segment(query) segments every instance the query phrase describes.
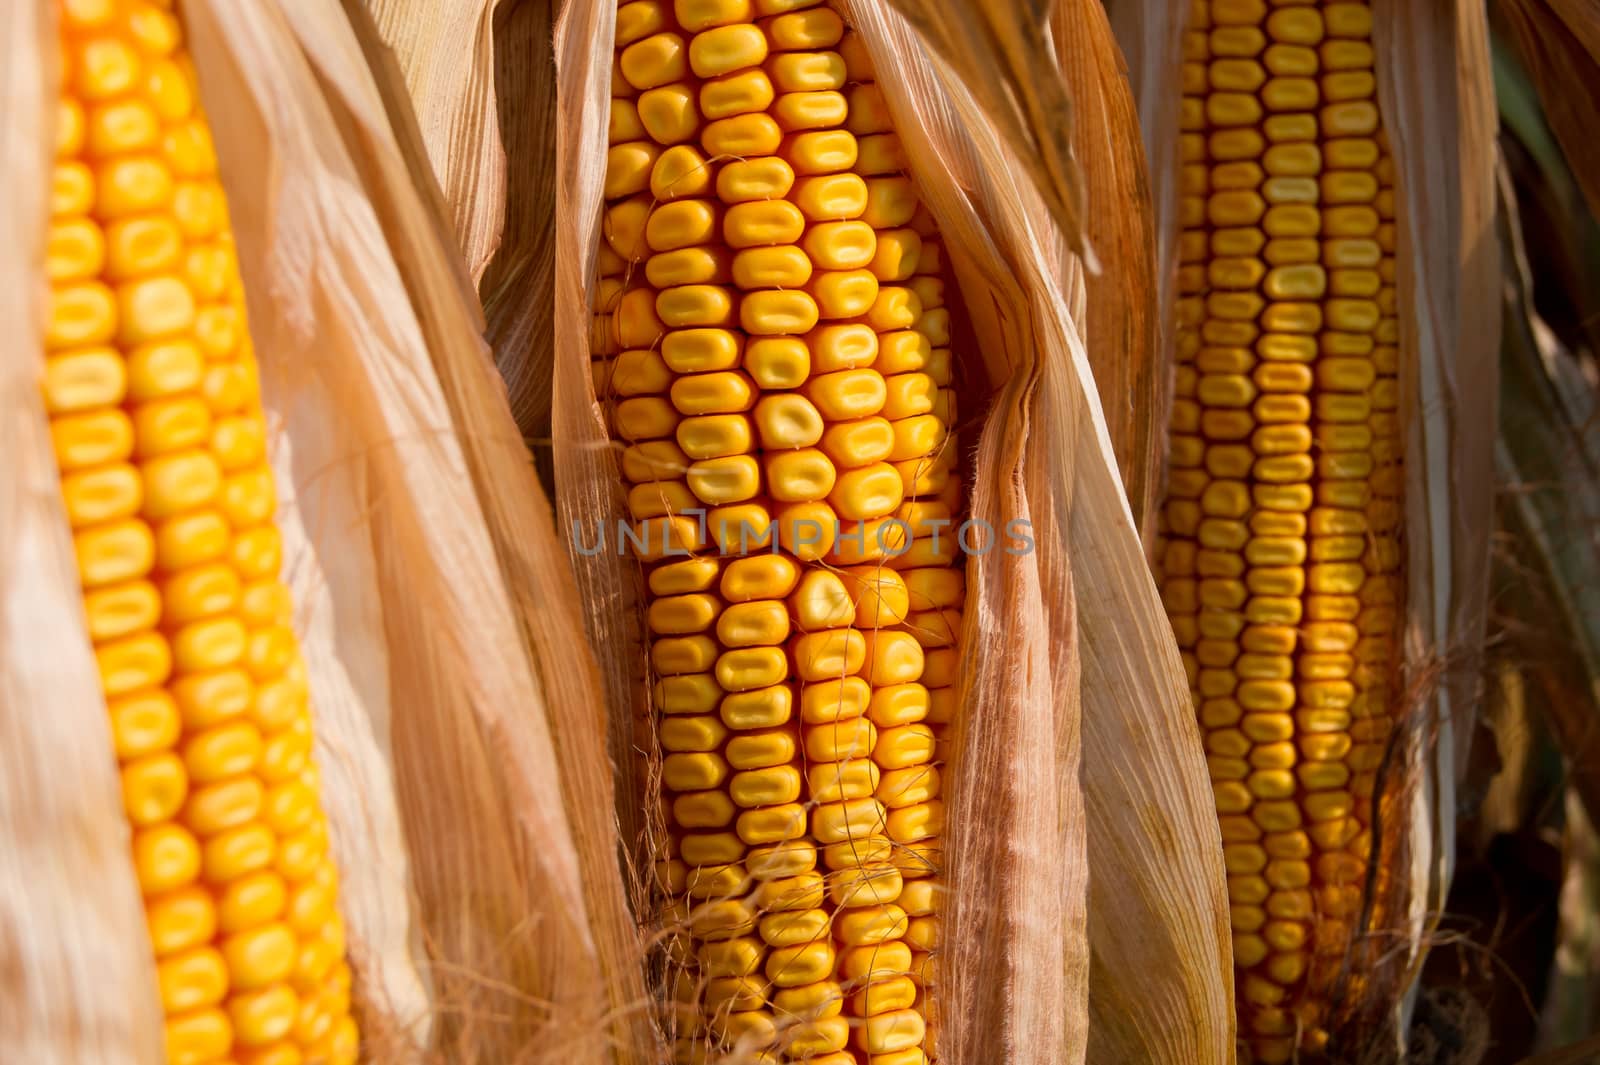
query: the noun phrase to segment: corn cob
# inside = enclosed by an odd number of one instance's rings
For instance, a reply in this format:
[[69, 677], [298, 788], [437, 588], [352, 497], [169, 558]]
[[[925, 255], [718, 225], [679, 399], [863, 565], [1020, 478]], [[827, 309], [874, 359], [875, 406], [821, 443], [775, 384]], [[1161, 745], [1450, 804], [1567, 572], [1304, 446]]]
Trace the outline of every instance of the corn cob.
[[354, 1062], [358, 1053], [336, 880], [314, 764], [306, 674], [290, 624], [264, 424], [227, 210], [193, 73], [171, 4], [138, 0], [60, 0], [62, 79], [47, 261], [51, 297], [43, 391], [80, 573], [86, 616], [107, 701], [165, 1021], [167, 1059], [177, 1065], [230, 1061], [246, 1065]]
[[1213, 779], [1229, 881], [1241, 1032], [1258, 1062], [1278, 1063], [1325, 1044], [1331, 991], [1354, 940], [1373, 852], [1372, 813], [1377, 771], [1393, 724], [1400, 570], [1401, 444], [1398, 421], [1393, 170], [1377, 109], [1369, 4], [1195, 0], [1183, 42], [1176, 390], [1160, 562], [1164, 598], [1188, 669]]
[[952, 519], [961, 506], [949, 324], [937, 231], [916, 196], [865, 50], [834, 11], [816, 0], [635, 0], [618, 7], [599, 287], [591, 346], [598, 394], [607, 396], [648, 583], [647, 625], [670, 838], [656, 878], [669, 900], [665, 916], [688, 931], [677, 952], [675, 1062], [704, 1062], [736, 1048], [763, 1062], [803, 1060], [823, 1065], [922, 1065], [934, 1057], [924, 1021], [930, 957], [938, 945], [939, 739], [954, 707], [955, 660], [964, 590]]

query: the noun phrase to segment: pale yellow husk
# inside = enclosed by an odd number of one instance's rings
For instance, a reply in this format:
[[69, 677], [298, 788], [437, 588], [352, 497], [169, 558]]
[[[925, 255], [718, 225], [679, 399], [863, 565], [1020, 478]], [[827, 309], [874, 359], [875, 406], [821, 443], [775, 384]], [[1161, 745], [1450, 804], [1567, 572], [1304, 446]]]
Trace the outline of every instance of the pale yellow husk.
[[[618, 1063], [654, 1060], [639, 961], [643, 952], [627, 904], [627, 881], [618, 877], [622, 859], [611, 745], [598, 670], [585, 641], [576, 590], [546, 498], [529, 473], [530, 457], [508, 407], [505, 386], [481, 338], [484, 328], [469, 280], [452, 254], [440, 190], [430, 182], [407, 180], [424, 171], [425, 145], [398, 80], [382, 76], [387, 54], [376, 29], [356, 7], [347, 5], [356, 34], [375, 75], [399, 150], [378, 152], [389, 179], [371, 191], [418, 312], [446, 399], [460, 424], [474, 427], [463, 438], [466, 457], [525, 646], [543, 694], [567, 812], [576, 843], [602, 985], [596, 990], [603, 1019], [595, 1024], [605, 1037], [609, 1055]], [[388, 128], [374, 110], [368, 113], [371, 137], [386, 144]], [[627, 753], [625, 736], [615, 750]]]
[[[499, 245], [506, 198], [506, 167], [497, 125], [494, 40], [496, 15], [501, 0], [369, 0], [364, 4], [383, 40], [391, 48], [429, 154], [428, 161], [448, 204], [451, 227], [473, 282], [478, 283]], [[345, 0], [347, 9], [360, 9], [359, 0]]]

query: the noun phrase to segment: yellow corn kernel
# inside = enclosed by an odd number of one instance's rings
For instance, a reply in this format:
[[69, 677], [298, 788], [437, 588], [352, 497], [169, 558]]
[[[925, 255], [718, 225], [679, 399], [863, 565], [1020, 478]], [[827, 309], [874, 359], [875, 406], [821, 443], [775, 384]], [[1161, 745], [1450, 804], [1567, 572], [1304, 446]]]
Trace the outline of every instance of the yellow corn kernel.
[[805, 288], [817, 305], [819, 317], [823, 319], [845, 319], [858, 317], [872, 309], [879, 295], [879, 285], [876, 277], [868, 270], [822, 272], [817, 274]]
[[[656, 142], [663, 145], [678, 145], [693, 138], [699, 127], [700, 112], [696, 105], [696, 97], [692, 88], [686, 84], [678, 83], [653, 88], [639, 96], [636, 109], [639, 121], [648, 135]], [[699, 100], [704, 107], [708, 86], [701, 90]]]
[[881, 771], [871, 759], [857, 758], [843, 761], [819, 764], [807, 767], [807, 787], [813, 801], [825, 803], [867, 798], [875, 794], [881, 778]]

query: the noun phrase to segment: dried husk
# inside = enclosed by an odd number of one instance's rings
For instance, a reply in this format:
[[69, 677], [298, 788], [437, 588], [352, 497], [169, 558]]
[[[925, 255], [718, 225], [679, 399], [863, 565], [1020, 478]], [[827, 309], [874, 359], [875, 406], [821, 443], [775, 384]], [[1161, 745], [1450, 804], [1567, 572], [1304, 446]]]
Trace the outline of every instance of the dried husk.
[[156, 1065], [163, 1060], [161, 1007], [155, 991], [156, 974], [140, 894], [129, 857], [131, 847], [105, 703], [83, 614], [74, 549], [64, 510], [40, 383], [48, 291], [43, 270], [59, 70], [53, 5], [9, 3], [0, 15], [0, 157], [7, 167], [0, 188], [0, 306], [9, 338], [0, 349], [0, 420], [0, 569], [6, 584], [0, 600], [0, 924], [0, 1059], [17, 1062]]
[[942, 0], [890, 0], [891, 4], [937, 56], [951, 68], [977, 102], [987, 124], [997, 131], [999, 141], [1013, 150], [1012, 161], [1026, 173], [1070, 250], [1093, 264], [1094, 253], [1087, 240], [1084, 179], [1074, 155], [1073, 101], [1065, 81], [1057, 72], [1048, 26], [1053, 0], [988, 0], [982, 3], [952, 4]]
[[417, 112], [422, 138], [482, 302], [488, 338], [506, 383], [512, 413], [532, 449], [547, 487], [553, 484], [549, 445], [553, 344], [553, 291], [555, 176], [555, 72], [551, 33], [557, 0], [478, 0], [460, 5], [434, 0], [343, 0], [347, 9], [366, 8], [393, 54], [395, 68]]
[[523, 0], [502, 8], [495, 27], [496, 77], [502, 109], [500, 130], [508, 167], [505, 220], [498, 252], [486, 272], [480, 289], [490, 342], [506, 384], [513, 415], [534, 452], [546, 491], [553, 493], [554, 482], [550, 442], [553, 369], [556, 172], [556, 82], [553, 29], [558, 0]]
[[1087, 305], [1083, 333], [1101, 405], [1135, 523], [1144, 542], [1151, 543], [1160, 499], [1159, 459], [1165, 448], [1165, 428], [1149, 417], [1149, 411], [1165, 409], [1171, 376], [1159, 343], [1159, 289], [1156, 275], [1155, 218], [1137, 111], [1125, 64], [1100, 0], [1055, 0], [1050, 20], [1057, 54], [1075, 111], [1072, 133], [1074, 156], [1080, 167], [1089, 205], [1084, 220], [1087, 241], [1094, 249], [1101, 268], [1086, 280]]
[[[1406, 514], [1407, 578], [1404, 677], [1409, 710], [1388, 757], [1381, 813], [1381, 860], [1399, 870], [1394, 898], [1368, 899], [1365, 915], [1388, 913], [1386, 926], [1360, 929], [1380, 946], [1381, 962], [1359, 997], [1336, 1002], [1336, 1020], [1348, 1049], [1376, 1053], [1375, 1042], [1397, 1048], [1407, 1025], [1416, 975], [1448, 889], [1453, 860], [1456, 790], [1480, 700], [1478, 665], [1486, 620], [1493, 481], [1493, 432], [1497, 396], [1496, 351], [1499, 338], [1499, 271], [1494, 219], [1495, 116], [1484, 7], [1466, 0], [1373, 0], [1379, 102], [1397, 173], [1398, 248], [1396, 255], [1401, 316], [1402, 410], [1406, 425]], [[1161, 0], [1117, 0], [1108, 7], [1130, 62], [1151, 161], [1164, 321], [1171, 321], [1177, 232], [1177, 121], [1182, 23]], [[1171, 330], [1163, 341], [1171, 365]], [[1166, 424], [1165, 409], [1152, 416]]]
[[506, 162], [497, 127], [494, 24], [500, 0], [343, 0], [347, 9], [368, 11], [386, 45], [391, 49], [447, 207], [449, 222], [474, 285], [479, 282], [499, 245], [506, 200]]
[[1600, 142], [1593, 134], [1600, 125], [1600, 9], [1587, 0], [1498, 0], [1496, 5], [1509, 39], [1523, 59], [1536, 87], [1544, 116], [1554, 133], [1589, 206], [1591, 214], [1600, 219]]
[[1174, 321], [1178, 259], [1179, 92], [1177, 79], [1182, 60], [1183, 17], [1174, 17], [1175, 5], [1145, 0], [1103, 0], [1108, 19], [1125, 61], [1143, 140], [1148, 207], [1154, 248], [1149, 273], [1155, 287], [1154, 304], [1147, 312], [1155, 315], [1150, 392], [1137, 395], [1131, 422], [1156, 436], [1149, 448], [1119, 450], [1119, 459], [1147, 463], [1147, 469], [1138, 472], [1123, 466], [1125, 484], [1146, 484], [1150, 503], [1139, 531], [1148, 550], [1155, 549], [1154, 520], [1164, 496], [1168, 421], [1176, 368]]
[[469, 285], [427, 175], [407, 171], [422, 155], [415, 127], [393, 131], [356, 37], [338, 6], [191, 0], [186, 12], [229, 194], [268, 404], [283, 421], [298, 515], [323, 580], [347, 683], [391, 763], [433, 1001], [376, 1002], [395, 1023], [365, 1032], [371, 1061], [629, 1062], [643, 992], [635, 992], [637, 948], [616, 886], [615, 837], [602, 814], [609, 787], [589, 669], [580, 645], [559, 635], [574, 610], [541, 500], [481, 339]]
[[[376, 142], [372, 156], [384, 160], [387, 179], [373, 191], [429, 344], [445, 395], [459, 422], [477, 427], [463, 438], [465, 451], [522, 635], [544, 693], [569, 818], [573, 825], [606, 996], [606, 1020], [613, 1059], [622, 1064], [652, 1057], [640, 960], [642, 952], [627, 903], [615, 804], [613, 762], [598, 669], [585, 641], [572, 575], [546, 499], [533, 475], [532, 460], [508, 408], [505, 386], [481, 339], [484, 326], [474, 293], [451, 250], [438, 188], [426, 180], [419, 189], [410, 177], [423, 172], [424, 142], [398, 81], [376, 79], [391, 124], [385, 127], [376, 111], [367, 111], [369, 137]], [[381, 70], [383, 44], [360, 8], [347, 4], [356, 34], [374, 72]], [[386, 137], [391, 126], [397, 143], [391, 147]]]
[[1600, 410], [1580, 357], [1566, 347], [1534, 306], [1534, 273], [1518, 215], [1511, 174], [1502, 168], [1500, 206], [1506, 280], [1504, 302], [1506, 318], [1501, 354], [1502, 407], [1495, 455], [1500, 493], [1500, 526], [1515, 539], [1516, 555], [1503, 561], [1508, 571], [1497, 580], [1496, 619], [1512, 649], [1518, 670], [1551, 696], [1538, 702], [1571, 770], [1571, 791], [1583, 800], [1591, 823], [1600, 823], [1600, 750], [1589, 738], [1600, 710], [1600, 607], [1585, 591], [1600, 582], [1600, 563], [1582, 531], [1600, 522], [1600, 448], [1593, 436]]
[[[1182, 671], [1119, 481], [1081, 335], [1084, 266], [1027, 176], [1039, 165], [1017, 157], [959, 76], [886, 0], [847, 0], [837, 5], [865, 37], [923, 197], [941, 227], [966, 304], [973, 375], [989, 385], [989, 408], [977, 437], [970, 490], [972, 515], [1001, 530], [1013, 517], [1031, 521], [1032, 553], [970, 557], [960, 716], [946, 772], [948, 899], [936, 1018], [941, 1060], [953, 1064], [1232, 1061], [1231, 962], [1219, 837]], [[587, 327], [599, 237], [614, 11], [609, 4], [570, 4], [556, 27], [558, 184], [553, 431], [561, 528], [585, 547], [572, 553], [590, 638], [602, 663], [614, 734], [650, 727], [644, 699], [639, 568], [616, 552], [614, 531], [623, 511], [615, 452], [591, 380]], [[590, 554], [600, 528], [609, 529], [606, 549]], [[642, 827], [638, 837], [648, 859], [651, 834]]]
[[[615, 553], [616, 521], [624, 516], [620, 469], [610, 442], [604, 411], [595, 397], [589, 363], [590, 290], [595, 276], [604, 170], [609, 77], [616, 11], [608, 5], [566, 4], [553, 28], [559, 83], [555, 129], [557, 154], [554, 279], [554, 329], [551, 424], [556, 470], [557, 521], [570, 556], [588, 638], [599, 664], [614, 751], [622, 745], [615, 767], [618, 783], [619, 808], [623, 842], [637, 868], [648, 873], [651, 847], [646, 812], [654, 804], [635, 787], [635, 753], [631, 745], [637, 718], [645, 712], [642, 694], [646, 654], [637, 611], [643, 587], [637, 565]], [[650, 903], [642, 876], [635, 878], [633, 901], [637, 913], [647, 912]], [[501, 351], [501, 359], [531, 364], [541, 356], [537, 350]], [[597, 534], [605, 534], [611, 548], [586, 556], [575, 548], [593, 543]]]
[[[1578, 1042], [1591, 1033], [1600, 997], [1600, 848], [1594, 826], [1600, 822], [1600, 749], [1592, 740], [1600, 708], [1600, 609], [1585, 592], [1600, 581], [1599, 563], [1584, 532], [1600, 520], [1600, 452], [1595, 442], [1596, 396], [1580, 355], [1567, 347], [1534, 306], [1535, 271], [1517, 212], [1516, 188], [1523, 176], [1511, 165], [1500, 170], [1500, 227], [1506, 279], [1503, 309], [1506, 317], [1501, 356], [1502, 403], [1496, 453], [1498, 478], [1501, 530], [1516, 547], [1497, 556], [1495, 619], [1517, 690], [1525, 686], [1534, 694], [1517, 707], [1523, 716], [1538, 715], [1561, 751], [1565, 784], [1558, 942], [1550, 967], [1548, 991], [1541, 1004], [1537, 1048], [1548, 1052]], [[1497, 772], [1483, 807], [1498, 799], [1506, 814], [1483, 831], [1510, 831], [1537, 818], [1520, 807], [1536, 798], [1531, 762], [1540, 753], [1527, 734], [1541, 731], [1526, 719], [1522, 729], [1495, 728], [1501, 760], [1514, 768]], [[1513, 119], [1506, 134], [1519, 140], [1538, 135]], [[1557, 187], [1576, 176], [1548, 173], [1540, 177]], [[1558, 292], [1557, 300], [1576, 295], [1581, 308], [1586, 294]]]
[[1350, 1004], [1353, 1026], [1381, 1012], [1391, 1023], [1396, 1043], [1404, 1037], [1424, 953], [1443, 910], [1454, 865], [1456, 798], [1482, 696], [1480, 665], [1487, 613], [1494, 484], [1494, 435], [1484, 429], [1497, 423], [1501, 280], [1495, 203], [1496, 119], [1485, 9], [1469, 0], [1416, 5], [1404, 0], [1378, 0], [1373, 4], [1379, 99], [1397, 172], [1397, 285], [1401, 314], [1402, 414], [1407, 417], [1406, 484], [1407, 572], [1405, 674], [1415, 699], [1398, 742], [1410, 744], [1394, 775], [1397, 800], [1383, 850], [1409, 862], [1410, 878], [1399, 877], [1392, 907], [1406, 950], [1387, 948], [1368, 1003]]

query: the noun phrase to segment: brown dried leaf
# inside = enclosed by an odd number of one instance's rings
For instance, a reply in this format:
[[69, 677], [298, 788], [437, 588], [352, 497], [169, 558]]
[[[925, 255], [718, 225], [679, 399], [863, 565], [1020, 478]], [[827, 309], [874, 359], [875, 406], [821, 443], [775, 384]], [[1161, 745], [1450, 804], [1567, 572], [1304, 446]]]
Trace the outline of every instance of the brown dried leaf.
[[1173, 5], [1142, 0], [1103, 0], [1115, 38], [1125, 56], [1143, 137], [1155, 248], [1151, 272], [1155, 287], [1155, 364], [1148, 396], [1152, 405], [1140, 422], [1155, 432], [1150, 485], [1156, 502], [1139, 526], [1147, 550], [1154, 548], [1153, 512], [1164, 492], [1168, 440], [1165, 428], [1169, 423], [1176, 356], [1174, 346], [1177, 332], [1171, 327], [1176, 301], [1177, 242], [1179, 237], [1178, 194], [1179, 95], [1174, 78], [1181, 68], [1184, 19], [1173, 17]]
[[895, 8], [943, 61], [949, 64], [981, 105], [986, 121], [998, 129], [1001, 141], [1013, 152], [1013, 163], [1022, 167], [1053, 217], [1070, 250], [1092, 260], [1093, 253], [1085, 238], [1085, 185], [1074, 152], [1074, 119], [1072, 101], [1054, 58], [1049, 25], [1050, 0], [986, 0], [980, 3], [951, 3], [946, 0], [890, 0]]
[[1166, 442], [1164, 416], [1171, 377], [1159, 343], [1159, 289], [1155, 267], [1155, 224], [1137, 112], [1124, 62], [1100, 0], [1054, 0], [1052, 18], [1057, 54], [1076, 114], [1073, 129], [1074, 154], [1081, 167], [1090, 210], [1085, 215], [1086, 238], [1100, 260], [1101, 272], [1087, 279], [1087, 312], [1083, 330], [1100, 401], [1135, 522], [1146, 544], [1153, 540]]
[[553, 491], [554, 479], [550, 446], [554, 348], [554, 279], [556, 248], [556, 70], [554, 48], [554, 0], [526, 0], [502, 8], [496, 24], [496, 77], [503, 108], [501, 127], [508, 167], [505, 223], [499, 249], [480, 285], [489, 338], [500, 372], [506, 381], [512, 413], [534, 452], [546, 489]]
[[1595, 217], [1600, 219], [1600, 140], [1594, 133], [1600, 126], [1600, 7], [1591, 0], [1500, 0], [1497, 6], [1512, 44], [1517, 49], [1535, 83], [1545, 116]]
[[[1397, 281], [1401, 330], [1401, 401], [1407, 424], [1406, 457], [1407, 612], [1406, 667], [1416, 702], [1383, 846], [1403, 870], [1388, 908], [1404, 949], [1390, 949], [1365, 1001], [1349, 1003], [1350, 1025], [1357, 1026], [1413, 989], [1428, 938], [1442, 910], [1454, 864], [1455, 790], [1464, 769], [1482, 691], [1479, 663], [1487, 614], [1490, 534], [1493, 522], [1493, 434], [1497, 405], [1500, 280], [1494, 180], [1496, 120], [1484, 8], [1468, 0], [1431, 4], [1378, 0], [1373, 5], [1379, 100], [1397, 173]], [[1393, 1018], [1393, 1030], [1404, 1033], [1406, 1005]]]
[[[642, 587], [637, 566], [617, 552], [613, 534], [627, 514], [621, 504], [621, 475], [602, 410], [595, 397], [588, 350], [591, 285], [595, 277], [606, 148], [611, 52], [616, 12], [608, 5], [567, 4], [555, 26], [555, 56], [560, 84], [554, 128], [557, 150], [554, 279], [555, 302], [552, 428], [558, 522], [572, 562], [589, 643], [600, 663], [617, 781], [622, 840], [638, 863], [650, 860], [643, 804], [636, 794], [632, 737], [647, 655], [636, 609]], [[588, 545], [597, 533], [605, 537], [605, 548], [589, 556], [575, 551], [574, 537]], [[637, 912], [647, 912], [642, 885], [634, 898]]]

